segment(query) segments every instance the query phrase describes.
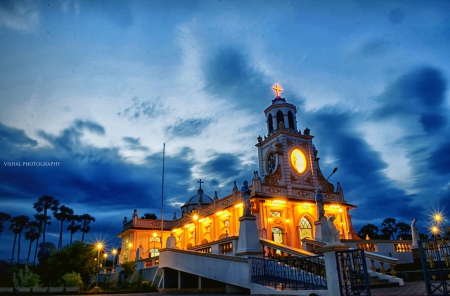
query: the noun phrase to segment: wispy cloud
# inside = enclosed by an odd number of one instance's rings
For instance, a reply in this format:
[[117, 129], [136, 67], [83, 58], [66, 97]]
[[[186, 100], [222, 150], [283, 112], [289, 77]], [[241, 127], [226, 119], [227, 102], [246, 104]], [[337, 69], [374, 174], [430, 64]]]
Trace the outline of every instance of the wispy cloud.
[[40, 15], [39, 11], [35, 5], [34, 1], [22, 1], [0, 1], [0, 27], [2, 25], [12, 30], [23, 32], [30, 32], [34, 30], [39, 23]]

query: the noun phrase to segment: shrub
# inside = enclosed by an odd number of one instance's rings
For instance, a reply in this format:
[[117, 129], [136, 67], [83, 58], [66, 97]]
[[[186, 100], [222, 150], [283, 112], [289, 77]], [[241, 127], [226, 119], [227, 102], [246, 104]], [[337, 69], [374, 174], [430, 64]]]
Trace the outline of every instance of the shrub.
[[83, 286], [83, 282], [81, 277], [80, 274], [73, 271], [71, 273], [67, 273], [62, 276], [62, 279], [66, 287], [79, 287]]
[[26, 264], [24, 269], [20, 269], [19, 272], [15, 272], [13, 275], [13, 283], [15, 287], [39, 287], [40, 279], [39, 275], [35, 274], [28, 268], [28, 264]]

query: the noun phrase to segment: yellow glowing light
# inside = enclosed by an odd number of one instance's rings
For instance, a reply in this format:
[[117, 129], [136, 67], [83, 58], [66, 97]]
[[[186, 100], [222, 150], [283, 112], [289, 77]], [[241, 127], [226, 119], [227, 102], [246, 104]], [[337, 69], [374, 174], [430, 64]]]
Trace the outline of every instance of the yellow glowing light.
[[129, 249], [130, 248], [134, 245], [130, 242], [129, 244], [128, 244]]
[[278, 85], [277, 83], [272, 89], [275, 90], [276, 94], [277, 99], [279, 96], [280, 98], [280, 93], [282, 90]]
[[282, 200], [274, 200], [273, 199], [272, 204], [286, 204], [286, 201]]
[[243, 203], [237, 203], [239, 204], [235, 205], [235, 208], [242, 207], [243, 205]]
[[290, 161], [291, 159], [291, 164], [294, 169], [297, 173], [301, 174], [305, 172], [307, 167], [307, 161], [305, 155], [300, 149], [296, 148], [291, 152]]
[[108, 255], [107, 253], [104, 253], [103, 256], [105, 259], [109, 256]]
[[100, 250], [101, 249], [103, 248], [103, 244], [101, 243], [97, 243], [96, 246], [96, 248]]
[[118, 251], [117, 249], [113, 249], [112, 252], [113, 255], [116, 255]]
[[340, 209], [339, 207], [338, 212], [342, 213], [343, 211], [341, 207]]
[[196, 222], [199, 217], [196, 213], [193, 217], [193, 218]]
[[431, 231], [435, 234], [439, 231], [438, 227], [434, 226], [431, 228]]
[[288, 219], [286, 219], [286, 223], [289, 223], [291, 221]]
[[155, 231], [153, 234], [153, 238], [154, 236], [156, 238], [157, 235]]
[[224, 214], [223, 213], [223, 211], [220, 211], [215, 214], [217, 216]]
[[434, 217], [435, 221], [437, 221], [439, 223], [442, 219], [442, 218], [441, 214], [436, 214]]

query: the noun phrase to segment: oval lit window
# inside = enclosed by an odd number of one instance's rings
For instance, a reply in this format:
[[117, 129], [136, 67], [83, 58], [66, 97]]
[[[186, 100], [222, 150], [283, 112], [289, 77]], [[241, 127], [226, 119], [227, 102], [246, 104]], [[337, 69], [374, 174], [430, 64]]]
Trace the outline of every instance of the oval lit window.
[[305, 172], [307, 167], [307, 161], [305, 155], [300, 149], [297, 148], [292, 151], [290, 156], [291, 164], [294, 169], [297, 173], [301, 174]]

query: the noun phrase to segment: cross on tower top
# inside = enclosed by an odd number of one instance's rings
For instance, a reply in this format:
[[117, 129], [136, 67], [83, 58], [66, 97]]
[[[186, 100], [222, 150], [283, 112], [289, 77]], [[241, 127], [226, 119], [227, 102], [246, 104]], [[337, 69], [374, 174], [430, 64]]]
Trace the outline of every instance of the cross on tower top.
[[198, 182], [197, 180], [197, 183], [200, 183], [200, 189], [202, 189], [201, 186], [202, 183], [205, 183], [201, 181], [201, 180], [200, 178]]
[[272, 89], [275, 90], [276, 94], [276, 98], [279, 98], [280, 97], [280, 93], [282, 90], [278, 85], [277, 83]]

